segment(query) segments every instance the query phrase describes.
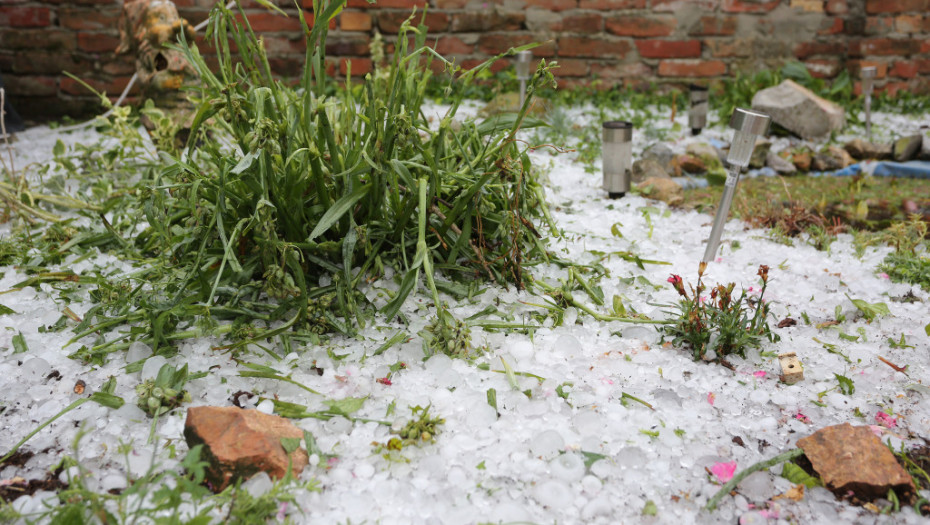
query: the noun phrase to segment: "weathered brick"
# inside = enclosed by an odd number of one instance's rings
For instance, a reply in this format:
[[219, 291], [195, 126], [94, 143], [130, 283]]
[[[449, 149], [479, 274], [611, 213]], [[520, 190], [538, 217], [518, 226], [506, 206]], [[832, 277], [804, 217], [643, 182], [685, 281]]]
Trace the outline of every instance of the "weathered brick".
[[825, 7], [823, 0], [790, 0], [789, 5], [791, 8], [809, 12], [824, 12]]
[[509, 49], [530, 43], [534, 40], [531, 35], [515, 33], [486, 33], [479, 36], [479, 52], [489, 55], [496, 55], [505, 52]]
[[[98, 93], [105, 93], [109, 95], [118, 95], [124, 90], [130, 79], [129, 75], [122, 77], [117, 77], [105, 80], [90, 78], [81, 78], [81, 80], [90, 86]], [[78, 96], [91, 94], [84, 86], [75, 80], [69, 77], [62, 77], [60, 80], [60, 91], [66, 94]], [[130, 94], [135, 95], [139, 93], [139, 86], [137, 82], [130, 91]]]
[[835, 58], [827, 58], [823, 59], [814, 59], [803, 62], [805, 66], [811, 74], [813, 76], [817, 78], [833, 78], [839, 73], [841, 66], [839, 59]]
[[450, 14], [449, 31], [455, 32], [511, 31], [520, 30], [526, 18], [525, 12], [519, 11], [504, 11], [497, 9], [492, 9], [483, 11], [471, 10]]
[[[247, 13], [248, 23], [254, 31], [263, 33], [268, 32], [297, 32], [301, 30], [301, 24], [299, 19], [296, 15], [285, 17], [276, 13], [264, 12]], [[236, 18], [241, 24], [242, 18], [241, 14], [237, 14]]]
[[605, 25], [608, 32], [615, 35], [622, 36], [645, 37], [658, 37], [670, 35], [676, 26], [676, 17], [669, 15], [656, 15], [654, 16], [615, 16], [605, 20]]
[[359, 31], [363, 32], [370, 31], [373, 26], [371, 14], [359, 11], [343, 11], [339, 16], [339, 28], [343, 31], [347, 31], [354, 32]]
[[847, 66], [850, 72], [850, 76], [854, 78], [861, 78], [861, 70], [866, 67], [876, 67], [876, 79], [882, 79], [886, 78], [888, 70], [888, 65], [886, 62], [882, 62], [871, 60], [847, 60]]
[[915, 78], [919, 73], [919, 69], [918, 64], [914, 61], [896, 61], [888, 72], [888, 76], [908, 79]]
[[521, 0], [527, 8], [534, 7], [549, 9], [556, 12], [579, 8], [578, 7], [578, 0]]
[[631, 46], [626, 40], [612, 40], [599, 36], [595, 37], [579, 36], [566, 36], [558, 39], [558, 44], [559, 56], [568, 57], [622, 58], [626, 56], [631, 50]]
[[666, 40], [636, 40], [635, 43], [641, 57], [646, 58], [693, 58], [700, 57], [701, 53], [701, 43], [697, 40], [671, 41]]
[[350, 34], [337, 37], [333, 36], [327, 39], [326, 46], [326, 54], [333, 57], [352, 56], [368, 56], [370, 52], [370, 39], [368, 35], [356, 34]]
[[[352, 8], [387, 8], [411, 10], [415, 7], [421, 10], [429, 4], [428, 0], [377, 0], [376, 4], [371, 4], [366, 0], [347, 0], [347, 7]], [[312, 0], [304, 0], [306, 4]]]
[[468, 55], [473, 53], [475, 48], [474, 39], [470, 39], [473, 43], [468, 43], [460, 37], [448, 35], [440, 36], [434, 47], [437, 53], [444, 56], [449, 55]]
[[[403, 22], [410, 17], [410, 12], [404, 11], [380, 11], [377, 16], [377, 23], [380, 30], [385, 33], [392, 34], [397, 33]], [[447, 14], [439, 12], [427, 12], [423, 23], [427, 26], [428, 30], [433, 33], [444, 31], [449, 25], [449, 19]], [[421, 15], [417, 14], [414, 20], [417, 24], [421, 19]]]
[[351, 59], [340, 59], [340, 73], [344, 76], [349, 73], [349, 67], [351, 64], [351, 76], [363, 76], [369, 73], [373, 70], [373, 65], [370, 58], [353, 58]]
[[849, 42], [849, 55], [855, 57], [874, 55], [885, 56], [908, 56], [912, 54], [920, 52], [921, 44], [920, 40], [905, 39], [875, 38], [871, 39], [854, 40]]
[[708, 12], [713, 11], [718, 4], [718, 0], [653, 0], [651, 5], [653, 11], [660, 12], [676, 12], [683, 8], [690, 8]]
[[305, 57], [301, 55], [281, 55], [268, 58], [269, 66], [274, 74], [287, 78], [296, 78], [302, 74], [305, 60]]
[[835, 15], [842, 15], [847, 14], [849, 10], [847, 0], [826, 0], [825, 10], [828, 14]]
[[753, 47], [748, 39], [741, 38], [737, 39], [707, 39], [703, 42], [709, 51], [711, 56], [718, 58], [723, 58], [746, 57], [751, 56], [753, 52]]
[[702, 16], [692, 27], [688, 33], [693, 36], [730, 36], [735, 34], [737, 26], [737, 18], [733, 16], [719, 15], [721, 16]]
[[51, 76], [24, 76], [10, 76], [4, 78], [5, 89], [11, 98], [15, 98], [19, 96], [49, 96], [57, 94], [58, 86], [57, 77]]
[[[292, 34], [266, 34], [262, 36], [266, 52], [269, 56], [293, 54], [304, 54], [306, 47], [305, 39], [299, 33], [295, 32]], [[327, 40], [327, 54], [330, 54], [329, 50], [332, 38]], [[337, 43], [340, 39], [335, 39]]]
[[658, 71], [658, 75], [664, 77], [709, 77], [726, 75], [727, 69], [726, 63], [718, 60], [662, 60], [659, 64]]
[[925, 12], [930, 11], [930, 0], [867, 0], [866, 5], [866, 12], [870, 14], [891, 13], [918, 12]]
[[846, 50], [846, 46], [840, 42], [801, 42], [794, 47], [794, 55], [798, 58], [802, 60], [806, 59], [811, 56], [822, 55], [834, 56], [843, 54]]
[[885, 35], [894, 31], [894, 19], [887, 17], [867, 17], [864, 34], [875, 36], [879, 35]]
[[818, 31], [818, 35], [833, 35], [842, 33], [845, 27], [843, 19], [840, 17], [835, 17], [833, 18], [824, 18], [821, 23], [821, 27]]
[[59, 74], [63, 71], [75, 72], [90, 68], [90, 65], [78, 60], [72, 53], [53, 52], [49, 52], [41, 50], [33, 50], [27, 53], [16, 53], [12, 58], [12, 72], [19, 74]]
[[914, 62], [917, 68], [918, 73], [923, 74], [921, 75], [926, 75], [930, 74], [930, 59], [915, 59]]
[[560, 58], [558, 60], [558, 67], [552, 71], [559, 77], [578, 77], [587, 76], [590, 70], [588, 61], [582, 59]]
[[112, 34], [102, 33], [81, 32], [77, 34], [78, 48], [83, 51], [90, 53], [97, 53], [114, 52], [119, 45], [120, 41], [118, 37]]
[[12, 7], [0, 7], [0, 26], [8, 26], [22, 28], [46, 27], [51, 25], [51, 13], [49, 9], [45, 7], [36, 7], [14, 6]]
[[899, 33], [920, 33], [924, 31], [927, 25], [927, 19], [920, 15], [901, 15], [894, 18], [894, 25], [895, 31]]
[[781, 0], [723, 0], [721, 8], [724, 12], [745, 13], [764, 13], [772, 11], [780, 4]]
[[[471, 70], [485, 62], [485, 60], [481, 59], [468, 59], [461, 62], [461, 67], [466, 70]], [[500, 60], [493, 63], [490, 67], [490, 71], [494, 73], [502, 71], [511, 67], [504, 61], [500, 61]]]
[[449, 10], [460, 9], [464, 8], [468, 4], [470, 0], [435, 0], [434, 4], [437, 9]]
[[58, 16], [60, 26], [70, 29], [83, 31], [90, 30], [94, 30], [111, 29], [117, 27], [117, 23], [119, 18], [119, 11], [115, 9], [86, 9], [68, 8], [64, 7], [59, 9]]
[[592, 62], [590, 65], [591, 74], [607, 80], [614, 80], [625, 78], [648, 78], [653, 76], [653, 70], [647, 65], [639, 61], [633, 62], [618, 63], [612, 62]]
[[643, 9], [645, 6], [645, 0], [579, 0], [579, 9], [608, 10], [610, 11], [632, 9]]
[[585, 13], [576, 15], [567, 15], [561, 18], [560, 23], [551, 28], [554, 31], [572, 33], [599, 34], [603, 32], [604, 24], [603, 14], [595, 13]]

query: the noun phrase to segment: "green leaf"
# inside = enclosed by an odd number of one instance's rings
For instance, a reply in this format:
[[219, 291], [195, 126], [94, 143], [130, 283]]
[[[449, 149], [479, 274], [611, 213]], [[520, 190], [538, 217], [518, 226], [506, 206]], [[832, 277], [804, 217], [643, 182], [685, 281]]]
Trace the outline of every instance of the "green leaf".
[[285, 437], [280, 438], [281, 444], [287, 454], [289, 455], [298, 449], [300, 446], [301, 439], [299, 438]]
[[642, 511], [642, 515], [647, 516], [656, 516], [658, 511], [656, 504], [651, 500], [647, 500]]
[[851, 298], [847, 293], [847, 297], [869, 322], [879, 315], [890, 315], [890, 310], [886, 303], [880, 302], [871, 304], [863, 300]]
[[855, 387], [853, 381], [846, 377], [842, 375], [834, 373], [834, 375], [838, 382], [841, 392], [846, 395], [852, 395], [855, 391]]
[[60, 157], [65, 154], [66, 150], [65, 144], [59, 139], [57, 139], [55, 145], [53, 148], [53, 157]]
[[487, 391], [487, 401], [489, 405], [495, 409], [495, 411], [498, 411], [496, 389], [490, 387]]
[[13, 354], [24, 353], [28, 352], [28, 347], [25, 341], [25, 339], [21, 332], [18, 332], [12, 339], [12, 343], [14, 350]]
[[126, 402], [121, 397], [108, 393], [99, 391], [92, 394], [89, 399], [103, 406], [113, 409], [117, 409], [123, 406]]
[[251, 152], [245, 156], [239, 162], [231, 171], [232, 174], [238, 175], [242, 173], [249, 168], [256, 158], [259, 156], [260, 152]]
[[622, 238], [623, 236], [622, 231], [621, 233], [620, 227], [622, 227], [622, 224], [618, 222], [612, 225], [610, 230], [612, 235], [618, 238]]
[[16, 314], [18, 312], [16, 312], [10, 308], [4, 305], [0, 304], [0, 315]]
[[352, 397], [339, 400], [324, 400], [324, 403], [329, 407], [329, 411], [341, 415], [348, 416], [359, 410], [367, 399], [367, 397], [355, 398], [350, 398]]
[[810, 475], [799, 466], [790, 462], [786, 462], [783, 466], [781, 476], [795, 484], [802, 484], [808, 489], [823, 486], [822, 481], [818, 478]]
[[334, 224], [362, 198], [366, 196], [371, 188], [370, 184], [366, 184], [356, 190], [352, 193], [344, 196], [334, 203], [326, 212], [308, 237], [307, 241], [311, 241], [328, 230]]
[[925, 333], [929, 336], [930, 336], [930, 323], [929, 323], [923, 328], [925, 329]]

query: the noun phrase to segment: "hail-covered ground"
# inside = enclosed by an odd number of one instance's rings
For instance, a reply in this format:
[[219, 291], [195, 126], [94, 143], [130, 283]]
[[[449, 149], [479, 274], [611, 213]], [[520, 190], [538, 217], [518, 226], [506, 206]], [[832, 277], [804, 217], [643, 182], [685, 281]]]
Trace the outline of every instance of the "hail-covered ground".
[[[298, 480], [315, 480], [317, 491], [293, 487], [275, 519], [298, 523], [915, 523], [921, 520], [909, 506], [892, 517], [839, 501], [823, 487], [807, 490], [801, 500], [783, 497], [794, 485], [780, 476], [780, 467], [753, 474], [715, 512], [701, 510], [720, 487], [721, 466], [734, 462], [738, 471], [794, 448], [798, 439], [826, 426], [847, 423], [869, 426], [896, 449], [930, 435], [930, 388], [922, 384], [930, 368], [928, 294], [919, 288], [893, 283], [876, 269], [890, 247], [870, 247], [859, 257], [852, 244], [852, 237], [842, 234], [827, 252], [797, 241], [792, 247], [772, 241], [765, 231], [749, 229], [735, 219], [727, 224], [717, 259], [710, 264], [704, 282], [734, 283], [751, 294], [759, 294], [758, 266], [770, 266], [771, 323], [781, 342], [766, 342], [746, 358], [730, 357], [735, 370], [694, 360], [687, 351], [663, 342], [655, 326], [596, 320], [570, 307], [558, 327], [550, 317], [529, 334], [472, 330], [472, 345], [487, 349], [475, 364], [437, 354], [426, 361], [418, 334], [436, 312], [424, 292], [404, 304], [410, 326], [371, 324], [355, 339], [335, 338], [322, 346], [305, 346], [275, 360], [256, 347], [248, 360], [269, 366], [322, 395], [318, 396], [279, 380], [239, 377], [243, 369], [217, 348], [224, 342], [213, 338], [181, 342], [178, 355], [167, 362], [209, 373], [187, 385], [193, 401], [159, 420], [155, 444], [148, 444], [151, 420], [136, 406], [135, 386], [152, 376], [167, 361], [160, 355], [149, 358], [141, 372], [127, 373], [125, 365], [150, 356], [145, 344], [114, 354], [104, 366], [88, 366], [67, 357], [79, 344], [65, 346], [73, 334], [39, 329], [53, 324], [61, 317], [55, 291], [47, 284], [12, 291], [12, 286], [28, 277], [14, 267], [0, 268], [0, 302], [16, 313], [0, 316], [0, 454], [79, 397], [72, 388], [78, 380], [86, 382], [85, 397], [112, 376], [117, 378], [116, 393], [128, 402], [116, 411], [90, 402], [62, 416], [23, 445], [36, 454], [24, 466], [0, 468], [0, 484], [16, 478], [39, 479], [65, 456], [73, 456], [89, 474], [83, 481], [91, 489], [101, 492], [123, 489], [154, 465], [155, 469], [177, 469], [187, 447], [182, 432], [188, 406], [231, 406], [234, 403], [271, 413], [273, 398], [323, 410], [325, 400], [366, 398], [356, 416], [388, 423], [301, 419], [292, 422], [313, 435], [324, 456], [314, 455]], [[599, 263], [610, 272], [600, 283], [609, 306], [615, 295], [627, 308], [653, 319], [668, 319], [678, 296], [666, 281], [672, 273], [693, 285], [713, 217], [631, 194], [613, 201], [601, 189], [600, 165], [591, 174], [568, 154], [552, 156], [543, 148], [532, 154], [545, 175], [550, 210], [565, 236], [549, 238], [553, 252], [578, 263]], [[461, 320], [493, 306], [509, 322], [539, 323], [532, 315], [546, 299], [515, 290], [489, 286], [470, 301], [449, 301], [452, 311]], [[410, 407], [425, 407], [445, 421], [434, 442], [384, 455], [372, 443], [386, 443], [413, 416]], [[92, 131], [59, 136], [54, 130], [35, 128], [22, 133], [12, 148], [16, 165], [48, 161], [57, 138], [69, 143], [96, 141]], [[714, 127], [696, 139], [668, 129], [667, 117], [655, 117], [672, 148], [681, 152], [687, 143], [715, 138], [726, 142], [729, 133]], [[778, 380], [781, 369], [774, 355], [794, 351], [804, 366], [804, 379], [792, 386]], [[13, 507], [26, 515], [57, 504], [56, 494], [42, 491], [14, 500]], [[59, 267], [80, 273], [96, 266], [129, 273], [132, 265], [104, 255]], [[917, 127], [917, 120], [877, 114], [878, 134]], [[379, 306], [397, 285], [389, 274], [363, 290]], [[867, 323], [851, 299], [885, 304], [891, 312]], [[567, 272], [557, 267], [533, 267], [533, 276], [557, 285]], [[641, 268], [611, 252], [633, 252], [643, 259], [666, 262]], [[244, 485], [256, 496], [271, 488], [267, 477], [255, 478]], [[403, 330], [410, 340], [371, 355], [392, 335]], [[652, 141], [643, 133], [633, 133], [637, 156]], [[572, 115], [581, 124], [598, 125], [584, 109]], [[852, 380], [854, 392], [843, 393], [836, 375]], [[28, 351], [18, 354], [12, 339], [20, 333]], [[68, 306], [80, 317], [91, 304], [72, 303]], [[797, 326], [774, 328], [776, 323], [791, 316]], [[815, 328], [840, 316], [846, 319], [827, 328]], [[79, 471], [74, 467], [61, 473], [62, 481]], [[381, 381], [400, 362], [406, 367]], [[881, 360], [908, 367], [903, 373]], [[489, 391], [496, 393], [496, 409], [489, 403]], [[677, 116], [679, 129], [686, 128], [685, 116]], [[504, 371], [507, 365], [516, 373], [511, 380]]]

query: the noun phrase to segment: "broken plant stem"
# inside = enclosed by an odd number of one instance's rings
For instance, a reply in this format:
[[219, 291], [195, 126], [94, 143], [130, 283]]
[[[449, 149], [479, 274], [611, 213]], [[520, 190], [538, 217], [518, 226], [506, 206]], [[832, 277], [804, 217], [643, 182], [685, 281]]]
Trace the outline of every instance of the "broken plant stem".
[[799, 448], [795, 448], [772, 458], [768, 460], [757, 463], [738, 473], [717, 492], [708, 502], [705, 506], [703, 510], [711, 511], [715, 510], [717, 505], [722, 498], [731, 491], [745, 478], [750, 474], [762, 470], [770, 468], [774, 466], [794, 459], [804, 454], [803, 450]]
[[559, 292], [568, 303], [599, 321], [606, 322], [614, 321], [637, 324], [647, 324], [660, 325], [671, 324], [673, 321], [665, 320], [657, 320], [636, 318], [613, 316], [605, 315], [598, 313], [574, 298], [569, 291], [560, 289], [550, 285], [542, 281], [537, 280], [533, 282], [546, 292], [551, 292], [555, 291]]

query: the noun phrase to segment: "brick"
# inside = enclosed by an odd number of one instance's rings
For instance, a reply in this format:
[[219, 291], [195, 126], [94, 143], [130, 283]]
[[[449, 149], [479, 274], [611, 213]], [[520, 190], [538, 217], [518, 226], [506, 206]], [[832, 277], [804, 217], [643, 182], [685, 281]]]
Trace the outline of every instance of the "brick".
[[708, 49], [712, 57], [719, 58], [750, 57], [753, 53], [753, 47], [750, 41], [746, 39], [741, 38], [737, 39], [708, 39], [703, 42]]
[[780, 4], [781, 0], [723, 0], [721, 8], [724, 12], [743, 13], [766, 13], [772, 11]]
[[841, 66], [839, 59], [835, 58], [827, 58], [825, 59], [814, 59], [803, 62], [804, 64], [813, 77], [820, 78], [833, 78], [839, 73]]
[[623, 78], [648, 78], [653, 76], [653, 70], [647, 65], [641, 62], [637, 61], [629, 63], [615, 63], [595, 62], [590, 65], [591, 74], [609, 80], [615, 80]]
[[917, 68], [918, 73], [925, 75], [930, 75], [930, 59], [917, 59], [913, 61]]
[[468, 4], [470, 0], [435, 0], [434, 4], [437, 9], [449, 10], [460, 9], [464, 8]]
[[833, 42], [829, 43], [821, 42], [803, 42], [796, 45], [794, 49], [794, 55], [798, 58], [802, 60], [812, 56], [821, 55], [827, 55], [834, 56], [843, 54], [846, 50], [846, 46], [839, 42]]
[[588, 76], [590, 69], [588, 60], [565, 58], [561, 58], [557, 61], [559, 66], [554, 70], [554, 75], [561, 77], [579, 77]]
[[850, 41], [849, 46], [849, 54], [854, 57], [874, 55], [885, 56], [908, 56], [920, 52], [922, 43], [918, 40], [904, 39], [878, 38], [873, 39], [867, 39]]
[[486, 33], [479, 36], [479, 52], [489, 55], [496, 55], [507, 51], [512, 48], [531, 43], [534, 39], [529, 35], [523, 34]]
[[709, 77], [726, 75], [727, 67], [724, 62], [717, 60], [703, 61], [705, 60], [662, 60], [659, 64], [658, 71], [658, 75], [662, 77]]
[[870, 14], [891, 13], [918, 12], [925, 12], [930, 11], [930, 0], [867, 0], [866, 5], [866, 12]]
[[645, 0], [579, 0], [579, 8], [582, 9], [605, 10], [613, 11], [631, 9], [643, 9], [645, 6]]
[[575, 15], [567, 15], [562, 17], [560, 23], [552, 27], [552, 31], [571, 33], [598, 34], [603, 32], [604, 24], [603, 14], [595, 13], [586, 13]]
[[845, 27], [844, 20], [840, 17], [835, 17], [833, 18], [824, 18], [821, 23], [821, 27], [818, 31], [818, 35], [833, 35], [842, 33]]
[[700, 57], [701, 53], [701, 43], [697, 40], [671, 41], [664, 40], [636, 40], [635, 43], [641, 57], [646, 58], [693, 58]]
[[[410, 12], [404, 11], [383, 11], [378, 13], [377, 18], [377, 23], [380, 30], [385, 33], [396, 34], [405, 20], [410, 17]], [[446, 13], [427, 12], [423, 23], [425, 24], [430, 32], [444, 32], [449, 25], [449, 19]], [[421, 14], [417, 14], [414, 20], [414, 25], [418, 24], [421, 18]]]
[[27, 53], [17, 53], [13, 55], [11, 60], [12, 64], [10, 69], [15, 73], [20, 74], [59, 74], [63, 71], [77, 71], [89, 68], [90, 64], [79, 61], [72, 53], [50, 52], [39, 50], [33, 50]]
[[25, 28], [46, 27], [51, 25], [51, 13], [49, 9], [45, 7], [35, 7], [15, 6], [13, 7], [4, 7], [0, 8], [0, 26], [8, 26], [20, 28]]
[[327, 39], [326, 46], [326, 54], [335, 57], [350, 56], [368, 56], [370, 52], [369, 44], [370, 40], [368, 36], [356, 34], [352, 36], [331, 37]]
[[652, 10], [658, 12], [677, 12], [683, 8], [690, 8], [702, 11], [710, 12], [714, 10], [719, 0], [652, 0]]
[[363, 76], [369, 73], [373, 70], [372, 60], [369, 58], [360, 58], [344, 59], [346, 58], [340, 60], [340, 74], [344, 76], [349, 73], [349, 66], [351, 63], [351, 76]]
[[874, 36], [885, 35], [894, 31], [894, 19], [886, 17], [867, 17], [864, 34]]
[[647, 17], [639, 16], [615, 16], [605, 20], [606, 29], [609, 33], [620, 36], [647, 37], [658, 37], [670, 35], [676, 26], [676, 17], [669, 15], [656, 15]]
[[884, 62], [880, 62], [871, 60], [850, 60], [846, 62], [850, 72], [850, 76], [857, 79], [861, 77], [861, 70], [865, 67], [876, 67], [876, 79], [882, 79], [886, 78], [888, 69], [888, 64]]
[[[117, 77], [106, 81], [97, 79], [85, 78], [81, 78], [82, 81], [89, 85], [98, 93], [105, 93], [109, 95], [119, 95], [124, 90], [130, 79], [129, 75], [122, 77]], [[62, 77], [60, 81], [60, 89], [63, 94], [79, 96], [92, 94], [86, 88], [75, 80], [69, 77]], [[137, 82], [130, 91], [130, 94], [139, 94], [139, 86]]]
[[454, 36], [444, 35], [439, 38], [434, 47], [437, 53], [443, 56], [450, 55], [468, 55], [473, 53], [475, 49], [474, 41], [470, 44], [461, 38]]
[[730, 36], [735, 34], [737, 26], [737, 18], [733, 16], [720, 15], [722, 16], [702, 16], [690, 29], [689, 34], [693, 36]]
[[[259, 12], [255, 13], [247, 13], [248, 22], [254, 32], [297, 32], [301, 30], [301, 24], [299, 19], [296, 15], [285, 17], [277, 13], [265, 12]], [[242, 21], [242, 14], [237, 14], [235, 18], [241, 23]]]
[[282, 56], [269, 57], [268, 60], [270, 68], [275, 75], [287, 78], [295, 78], [301, 75], [304, 67], [305, 57], [300, 55], [293, 55], [289, 56], [281, 55]]
[[[485, 62], [483, 59], [469, 59], [462, 61], [461, 66], [464, 70], [471, 70]], [[490, 71], [493, 73], [499, 72], [509, 68], [510, 66], [504, 61], [495, 61], [490, 67]]]
[[894, 25], [895, 31], [899, 33], [920, 33], [926, 30], [927, 24], [927, 19], [920, 15], [901, 15], [894, 18]]
[[889, 82], [881, 86], [877, 86], [875, 89], [879, 92], [885, 93], [891, 96], [896, 96], [900, 92], [907, 92], [911, 91], [909, 83], [905, 82]]
[[513, 11], [507, 12], [497, 9], [489, 10], [469, 10], [459, 13], [450, 14], [449, 30], [453, 32], [475, 32], [498, 31], [514, 31], [522, 29], [527, 15], [522, 11]]
[[83, 31], [90, 30], [98, 30], [111, 29], [117, 27], [119, 16], [119, 10], [60, 8], [58, 12], [59, 25], [64, 28]]
[[[415, 7], [421, 10], [428, 5], [428, 0], [377, 0], [376, 4], [371, 4], [366, 0], [347, 0], [347, 8], [386, 8], [411, 10]], [[309, 7], [305, 4], [311, 3], [311, 0], [304, 0], [304, 7]]]
[[535, 7], [552, 10], [557, 12], [574, 9], [578, 8], [578, 0], [522, 0], [526, 8], [530, 8]]
[[[305, 40], [300, 34], [295, 32], [293, 35], [284, 35], [266, 34], [262, 36], [266, 52], [269, 56], [293, 54], [304, 54], [306, 49], [306, 44]], [[327, 54], [329, 54], [330, 38], [327, 41]]]
[[790, 0], [789, 5], [791, 8], [807, 12], [816, 12], [821, 13], [825, 11], [824, 0]]
[[849, 10], [847, 0], [826, 0], [825, 10], [828, 14], [835, 15], [842, 15], [847, 14]]
[[912, 61], [895, 61], [888, 73], [889, 76], [907, 79], [915, 78], [919, 72], [919, 68], [917, 63]]
[[339, 28], [343, 31], [355, 32], [357, 31], [366, 32], [371, 30], [373, 26], [372, 21], [372, 17], [369, 13], [358, 11], [343, 11], [339, 16]]
[[77, 35], [78, 48], [83, 51], [91, 53], [99, 53], [114, 52], [118, 46], [120, 42], [119, 38], [114, 35], [103, 33], [96, 33], [82, 32]]
[[623, 40], [610, 40], [603, 37], [571, 36], [558, 38], [559, 57], [584, 57], [607, 58], [622, 58], [626, 56], [632, 48], [628, 42]]
[[58, 90], [57, 77], [49, 76], [10, 76], [4, 79], [6, 91], [11, 98], [22, 96], [49, 96], [56, 95]]

